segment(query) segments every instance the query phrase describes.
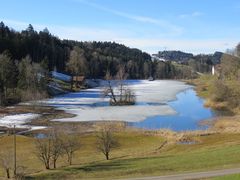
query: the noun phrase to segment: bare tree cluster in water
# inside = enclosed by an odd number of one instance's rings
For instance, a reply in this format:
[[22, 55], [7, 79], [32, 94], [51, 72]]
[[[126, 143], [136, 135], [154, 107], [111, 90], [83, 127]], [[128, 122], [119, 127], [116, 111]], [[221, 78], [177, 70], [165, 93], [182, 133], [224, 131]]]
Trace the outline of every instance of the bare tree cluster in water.
[[120, 66], [119, 70], [116, 76], [115, 77], [111, 76], [110, 72], [108, 71], [106, 74], [105, 78], [107, 82], [107, 84], [103, 91], [104, 98], [105, 97], [109, 97], [110, 99], [110, 105], [117, 105], [121, 106], [126, 105], [134, 105], [136, 101], [136, 97], [135, 94], [132, 89], [130, 89], [126, 82], [127, 76], [124, 66]]

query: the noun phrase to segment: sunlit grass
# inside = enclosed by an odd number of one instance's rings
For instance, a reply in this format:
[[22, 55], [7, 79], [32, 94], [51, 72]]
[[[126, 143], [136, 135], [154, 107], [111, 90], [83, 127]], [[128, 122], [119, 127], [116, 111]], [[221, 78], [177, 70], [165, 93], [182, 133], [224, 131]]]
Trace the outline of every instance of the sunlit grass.
[[239, 180], [240, 178], [240, 174], [232, 174], [234, 175], [229, 175], [217, 177], [206, 179], [207, 180]]
[[[44, 170], [43, 166], [39, 160], [34, 156], [34, 144], [32, 138], [18, 137], [18, 155], [20, 164], [28, 167], [28, 173], [35, 173], [30, 176], [39, 179], [88, 179], [92, 179], [100, 177], [104, 179], [108, 179], [124, 177], [149, 176], [171, 174], [183, 172], [202, 171], [206, 170], [236, 167], [240, 166], [240, 158], [239, 154], [240, 150], [240, 138], [239, 134], [217, 134], [206, 136], [198, 136], [199, 143], [190, 145], [176, 144], [172, 144], [168, 145], [162, 149], [159, 149], [164, 140], [164, 138], [157, 135], [155, 133], [133, 132], [123, 131], [125, 132], [118, 132], [117, 135], [120, 143], [120, 147], [112, 151], [109, 162], [105, 160], [103, 155], [96, 150], [95, 145], [95, 134], [82, 135], [79, 139], [82, 144], [82, 148], [77, 153], [73, 161], [74, 165], [70, 167], [67, 167], [66, 159], [62, 158], [59, 161], [57, 170]], [[11, 144], [12, 137], [7, 137], [0, 140], [4, 142], [2, 148], [5, 146], [9, 148], [6, 144]]]

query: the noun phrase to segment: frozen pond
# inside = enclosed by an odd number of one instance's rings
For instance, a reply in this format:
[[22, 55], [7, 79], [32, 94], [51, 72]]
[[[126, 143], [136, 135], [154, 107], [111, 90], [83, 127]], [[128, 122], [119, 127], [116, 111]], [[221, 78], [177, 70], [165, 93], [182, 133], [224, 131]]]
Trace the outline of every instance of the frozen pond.
[[123, 121], [128, 122], [130, 126], [150, 129], [169, 128], [176, 130], [189, 130], [198, 129], [198, 121], [208, 118], [213, 116], [210, 109], [206, 109], [203, 105], [203, 100], [197, 97], [195, 93], [191, 88], [191, 86], [179, 81], [166, 80], [150, 81], [145, 80], [139, 81], [130, 80], [125, 82], [134, 90], [137, 98], [137, 103], [133, 106], [109, 106], [109, 99], [101, 97], [101, 88], [90, 89], [74, 93], [70, 93], [47, 100], [42, 102], [50, 106], [53, 106], [59, 109], [65, 110], [68, 113], [76, 114], [74, 118], [56, 119], [54, 121], [70, 122], [91, 121]]
[[165, 103], [171, 100], [175, 99], [177, 93], [186, 89], [190, 87], [182, 82], [176, 81], [136, 81], [130, 80], [126, 82], [135, 93], [137, 102], [135, 106], [109, 106], [109, 98], [102, 98], [101, 93], [102, 92], [101, 88], [91, 89], [75, 93], [71, 93], [56, 97], [45, 102], [46, 103], [51, 106], [54, 106], [65, 111], [77, 115], [73, 118], [57, 119], [54, 121], [62, 121], [66, 122], [73, 121], [100, 121], [104, 120], [111, 121], [117, 121], [136, 122], [145, 120], [148, 117], [159, 115], [167, 115], [176, 114], [175, 110]]

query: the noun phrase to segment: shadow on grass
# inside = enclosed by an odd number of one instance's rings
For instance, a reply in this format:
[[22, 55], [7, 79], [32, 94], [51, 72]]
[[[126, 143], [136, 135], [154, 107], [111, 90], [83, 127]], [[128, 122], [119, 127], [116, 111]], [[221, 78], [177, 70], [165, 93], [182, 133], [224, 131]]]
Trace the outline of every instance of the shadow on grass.
[[123, 156], [120, 156], [109, 159], [111, 160], [115, 160], [122, 159], [128, 157], [127, 155]]
[[84, 166], [79, 167], [67, 168], [63, 170], [69, 172], [71, 172], [78, 171], [91, 172], [95, 171], [93, 172], [102, 171], [109, 171], [119, 169], [117, 170], [124, 169], [129, 166], [129, 164], [125, 162], [114, 161], [112, 162], [108, 162], [100, 164], [92, 164]]
[[[113, 174], [117, 176], [136, 174], [150, 174], [156, 171], [156, 168], [144, 167], [146, 164], [155, 162], [151, 160], [160, 160], [167, 157], [172, 157], [170, 156], [163, 156], [161, 157], [147, 157], [137, 158], [127, 159], [119, 160], [121, 159], [111, 161], [111, 160], [103, 162], [93, 163], [87, 165], [83, 165], [76, 167], [65, 167], [57, 169], [59, 171], [49, 171], [38, 176], [32, 177], [30, 176], [25, 179], [31, 180], [34, 179], [63, 179], [74, 176], [80, 177], [93, 176], [97, 174], [98, 175], [103, 173], [104, 174], [108, 172], [108, 173]], [[170, 172], [174, 171], [174, 169], [165, 167], [161, 165], [162, 166], [158, 166], [157, 170], [160, 171]]]
[[143, 164], [146, 160], [150, 160], [161, 159], [168, 157], [171, 157], [171, 155], [167, 156], [157, 157], [146, 157], [140, 158], [124, 159], [120, 160], [122, 159], [115, 160], [111, 159], [114, 161], [109, 161], [102, 163], [95, 163], [83, 166], [78, 167], [74, 167], [63, 169], [66, 171], [72, 171], [70, 172], [79, 171], [89, 172], [106, 171], [116, 170], [129, 169], [133, 164], [133, 167], [135, 163], [140, 161], [144, 161]]

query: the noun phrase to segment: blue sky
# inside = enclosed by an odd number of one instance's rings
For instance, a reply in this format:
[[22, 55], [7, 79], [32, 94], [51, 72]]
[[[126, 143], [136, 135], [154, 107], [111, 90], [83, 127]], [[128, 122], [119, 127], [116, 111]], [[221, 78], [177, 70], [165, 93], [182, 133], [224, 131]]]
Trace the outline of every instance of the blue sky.
[[215, 51], [224, 51], [228, 48], [233, 48], [240, 40], [240, 0], [40, 0], [2, 0], [0, 8], [0, 21], [2, 21], [7, 25], [17, 30], [27, 29], [26, 28], [30, 22], [36, 30], [41, 30], [46, 26], [51, 33], [62, 39], [68, 39], [88, 41], [96, 40], [97, 41], [113, 41], [124, 44], [130, 47], [134, 47], [150, 53], [155, 53], [160, 50], [180, 50], [195, 53], [212, 53]]

